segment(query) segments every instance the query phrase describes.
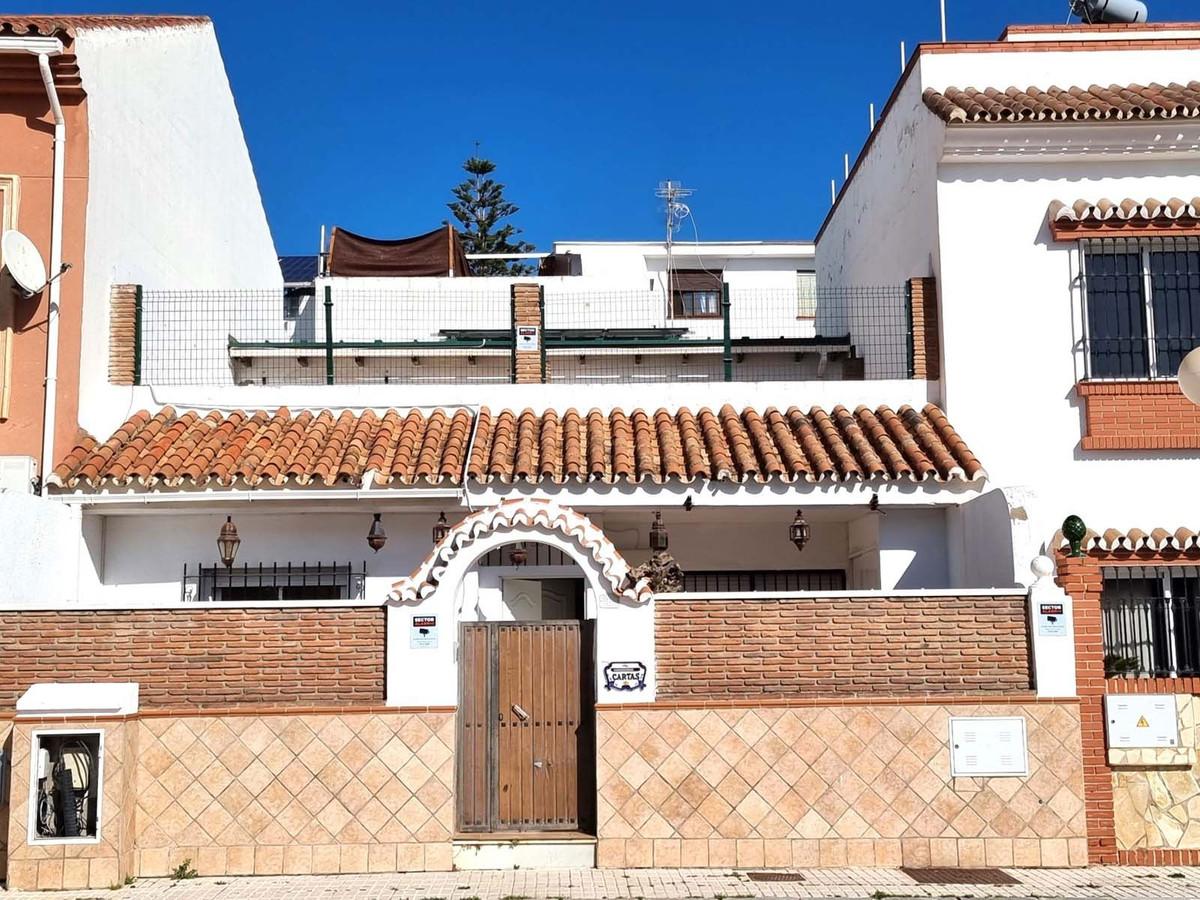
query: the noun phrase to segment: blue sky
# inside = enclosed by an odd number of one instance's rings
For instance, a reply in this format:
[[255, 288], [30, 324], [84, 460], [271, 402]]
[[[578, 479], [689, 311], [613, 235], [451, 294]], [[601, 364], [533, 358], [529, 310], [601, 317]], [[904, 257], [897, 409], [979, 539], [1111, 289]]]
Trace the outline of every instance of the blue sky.
[[[521, 210], [514, 221], [541, 250], [555, 239], [655, 239], [663, 234], [656, 183], [671, 177], [696, 190], [691, 203], [701, 240], [812, 238], [829, 206], [829, 179], [841, 176], [843, 152], [857, 153], [868, 131], [868, 102], [882, 108], [899, 72], [899, 45], [938, 39], [938, 0], [863, 0], [859, 3], [790, 2], [528, 3], [331, 3], [230, 0], [163, 7], [160, 2], [109, 6], [79, 2], [33, 3], [30, 12], [196, 12], [213, 17], [278, 250], [282, 254], [315, 252], [322, 222], [385, 238], [433, 229], [450, 215], [444, 204], [477, 140]], [[950, 39], [993, 39], [1008, 22], [1064, 23], [1067, 0], [947, 0]], [[1198, 0], [1150, 0], [1152, 20], [1200, 18]]]

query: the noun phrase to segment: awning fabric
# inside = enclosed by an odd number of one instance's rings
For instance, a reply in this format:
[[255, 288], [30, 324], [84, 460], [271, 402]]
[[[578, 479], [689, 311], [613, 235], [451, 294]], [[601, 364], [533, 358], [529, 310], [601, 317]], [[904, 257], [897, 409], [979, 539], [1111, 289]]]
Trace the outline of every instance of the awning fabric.
[[388, 240], [365, 237], [338, 227], [334, 227], [330, 245], [329, 272], [333, 276], [363, 277], [461, 277], [471, 275], [471, 269], [458, 235], [451, 225], [447, 225], [428, 233], [404, 239]]

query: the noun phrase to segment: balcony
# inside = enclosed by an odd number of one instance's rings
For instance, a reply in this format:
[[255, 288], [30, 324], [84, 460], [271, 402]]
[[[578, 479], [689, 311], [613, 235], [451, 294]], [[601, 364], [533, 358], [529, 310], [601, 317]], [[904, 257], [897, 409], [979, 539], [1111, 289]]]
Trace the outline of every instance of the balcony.
[[[165, 385], [254, 385], [507, 383], [514, 380], [518, 344], [513, 315], [515, 278], [331, 278], [318, 280], [312, 289], [198, 291], [139, 289], [135, 317], [135, 382]], [[662, 291], [579, 287], [579, 278], [547, 277], [520, 281], [537, 287], [541, 313], [535, 348], [542, 354], [542, 380], [551, 383], [588, 383], [839, 380], [914, 377], [913, 301], [909, 284], [817, 290], [722, 286], [721, 290], [688, 297], [686, 304]]]

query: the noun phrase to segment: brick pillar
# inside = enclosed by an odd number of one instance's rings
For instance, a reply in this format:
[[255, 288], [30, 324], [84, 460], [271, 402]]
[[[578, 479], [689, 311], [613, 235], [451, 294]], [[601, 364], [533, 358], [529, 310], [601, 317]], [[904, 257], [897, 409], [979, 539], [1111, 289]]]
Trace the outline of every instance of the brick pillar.
[[1107, 760], [1104, 712], [1105, 681], [1101, 605], [1102, 575], [1099, 560], [1090, 557], [1074, 558], [1059, 555], [1057, 582], [1073, 598], [1076, 651], [1077, 690], [1080, 700], [1085, 805], [1087, 816], [1088, 854], [1090, 863], [1117, 863], [1112, 776]]
[[536, 326], [538, 330], [538, 349], [534, 350], [513, 349], [513, 379], [515, 383], [542, 383], [544, 379], [544, 326], [541, 288], [538, 284], [519, 283], [511, 286], [512, 316], [514, 342], [517, 338], [517, 330], [522, 326]]
[[140, 307], [141, 285], [117, 284], [112, 286], [110, 294], [109, 352], [108, 379], [111, 384], [132, 385], [140, 382], [140, 363], [138, 356], [140, 349]]
[[936, 380], [940, 379], [940, 349], [938, 303], [936, 278], [910, 278], [913, 361], [913, 377], [917, 379]]

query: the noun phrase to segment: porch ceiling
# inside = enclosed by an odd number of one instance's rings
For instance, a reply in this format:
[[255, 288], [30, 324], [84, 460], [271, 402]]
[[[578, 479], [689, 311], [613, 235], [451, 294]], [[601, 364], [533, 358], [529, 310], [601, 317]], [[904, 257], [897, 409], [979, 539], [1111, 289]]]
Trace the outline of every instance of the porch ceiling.
[[180, 413], [171, 408], [135, 414], [103, 444], [87, 434], [53, 471], [49, 484], [78, 492], [117, 487], [187, 490], [205, 486], [238, 487], [347, 484], [460, 486], [464, 483], [566, 483], [653, 484], [717, 481], [734, 483], [887, 481], [975, 483], [987, 478], [982, 466], [939, 409], [931, 404], [919, 411], [910, 407], [778, 409], [665, 410], [557, 411], [439, 409], [431, 411], [307, 411]]

